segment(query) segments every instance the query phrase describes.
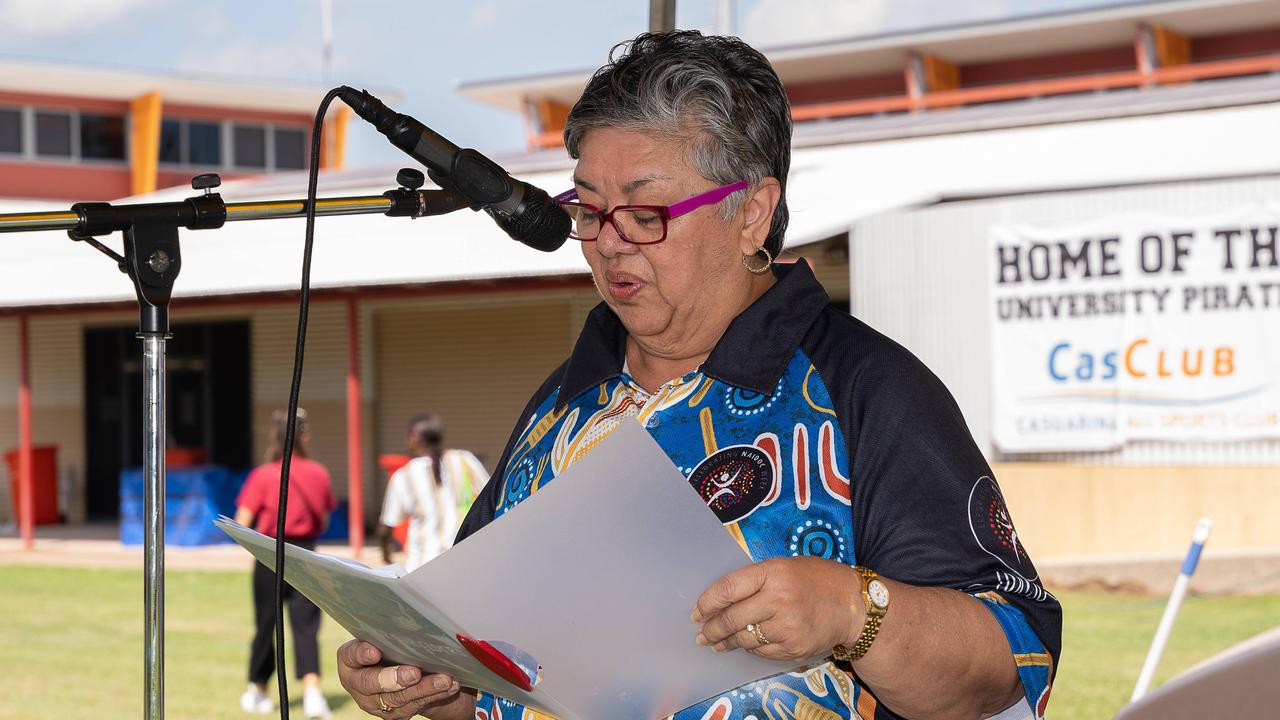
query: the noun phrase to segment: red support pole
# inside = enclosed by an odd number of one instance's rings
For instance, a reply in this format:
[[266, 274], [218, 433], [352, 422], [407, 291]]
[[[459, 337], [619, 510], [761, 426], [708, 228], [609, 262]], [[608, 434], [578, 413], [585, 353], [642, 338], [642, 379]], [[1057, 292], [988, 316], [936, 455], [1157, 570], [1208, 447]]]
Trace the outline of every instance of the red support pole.
[[364, 542], [364, 517], [362, 471], [363, 466], [361, 437], [362, 433], [359, 346], [359, 331], [360, 327], [357, 300], [351, 297], [348, 301], [348, 369], [346, 389], [347, 405], [348, 492], [349, 524], [349, 541], [355, 558], [359, 558]]
[[29, 360], [29, 341], [28, 318], [25, 314], [18, 317], [19, 347], [19, 382], [18, 393], [19, 415], [19, 448], [18, 471], [19, 505], [18, 512], [21, 535], [24, 549], [30, 550], [33, 546], [34, 522], [34, 489], [33, 474], [34, 460], [32, 444], [32, 417]]

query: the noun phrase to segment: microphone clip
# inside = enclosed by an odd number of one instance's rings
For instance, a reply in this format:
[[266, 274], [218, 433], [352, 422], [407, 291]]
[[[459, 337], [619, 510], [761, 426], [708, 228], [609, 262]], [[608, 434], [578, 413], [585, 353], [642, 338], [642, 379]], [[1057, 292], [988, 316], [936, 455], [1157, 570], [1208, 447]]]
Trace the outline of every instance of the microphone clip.
[[409, 217], [414, 218], [447, 214], [471, 206], [466, 197], [461, 194], [448, 189], [434, 190], [420, 190], [425, 181], [422, 171], [411, 168], [403, 168], [397, 174], [398, 189], [388, 191], [382, 194], [391, 201], [391, 207], [384, 214], [391, 217]]

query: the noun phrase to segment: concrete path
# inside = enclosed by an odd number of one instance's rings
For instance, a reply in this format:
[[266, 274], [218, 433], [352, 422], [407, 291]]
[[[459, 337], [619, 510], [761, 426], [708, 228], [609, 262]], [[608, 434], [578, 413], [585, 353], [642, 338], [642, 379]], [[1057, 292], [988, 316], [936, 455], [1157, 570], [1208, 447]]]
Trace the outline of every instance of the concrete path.
[[[119, 541], [117, 526], [113, 523], [76, 526], [37, 526], [31, 549], [25, 548], [21, 540], [10, 532], [0, 535], [0, 565], [38, 565], [72, 567], [117, 568], [143, 568], [143, 546], [125, 546]], [[231, 544], [195, 547], [166, 546], [165, 570], [231, 570], [244, 571], [252, 568], [252, 557], [240, 545]], [[354, 557], [349, 544], [323, 544], [318, 547], [321, 552], [348, 558]], [[359, 560], [371, 566], [382, 565], [378, 548], [366, 544]]]

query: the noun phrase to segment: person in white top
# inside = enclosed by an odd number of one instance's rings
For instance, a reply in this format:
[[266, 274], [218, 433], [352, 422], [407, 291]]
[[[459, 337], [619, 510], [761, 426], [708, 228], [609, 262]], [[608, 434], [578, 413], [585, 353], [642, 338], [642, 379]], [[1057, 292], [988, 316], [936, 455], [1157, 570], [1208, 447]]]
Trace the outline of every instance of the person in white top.
[[480, 487], [488, 480], [488, 473], [478, 459], [467, 450], [443, 448], [444, 424], [438, 416], [424, 412], [409, 419], [406, 443], [415, 458], [392, 475], [387, 486], [380, 520], [379, 535], [384, 562], [392, 562], [391, 529], [409, 519], [405, 565], [412, 571], [450, 547], [461, 521]]

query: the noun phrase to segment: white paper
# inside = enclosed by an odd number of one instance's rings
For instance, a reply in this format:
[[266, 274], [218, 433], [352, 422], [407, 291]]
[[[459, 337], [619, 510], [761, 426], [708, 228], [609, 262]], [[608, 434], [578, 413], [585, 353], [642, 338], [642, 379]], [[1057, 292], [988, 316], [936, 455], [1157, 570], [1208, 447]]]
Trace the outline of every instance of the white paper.
[[[441, 657], [418, 658], [418, 651], [442, 645], [461, 629], [472, 638], [510, 643], [532, 655], [543, 668], [542, 679], [528, 695], [493, 675], [487, 683], [459, 675], [460, 680], [565, 719], [653, 720], [756, 679], [795, 668], [738, 651], [720, 654], [694, 643], [698, 626], [688, 619], [698, 596], [716, 579], [751, 562], [653, 439], [635, 422], [627, 421], [562, 475], [479, 532], [400, 580], [369, 576], [369, 589], [332, 588], [302, 576], [313, 571], [336, 572], [297, 548], [290, 548], [285, 578], [359, 638], [373, 641], [394, 659], [445, 668], [444, 662], [479, 665], [456, 644]], [[420, 613], [424, 627], [391, 631], [382, 620], [391, 596]], [[262, 560], [261, 550], [244, 541], [248, 532], [223, 527]], [[334, 564], [341, 573], [356, 572]]]

